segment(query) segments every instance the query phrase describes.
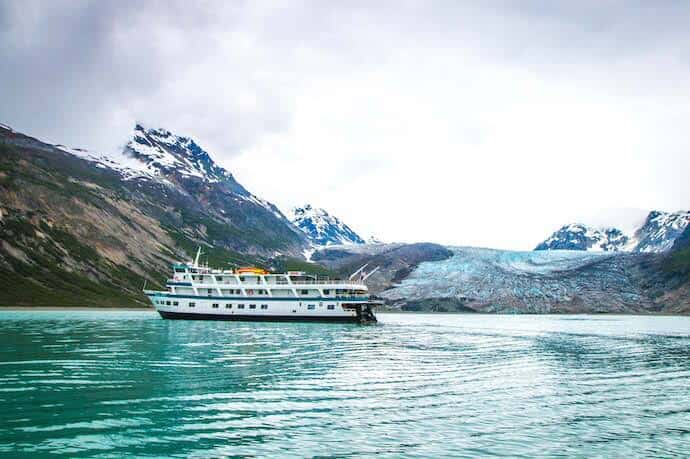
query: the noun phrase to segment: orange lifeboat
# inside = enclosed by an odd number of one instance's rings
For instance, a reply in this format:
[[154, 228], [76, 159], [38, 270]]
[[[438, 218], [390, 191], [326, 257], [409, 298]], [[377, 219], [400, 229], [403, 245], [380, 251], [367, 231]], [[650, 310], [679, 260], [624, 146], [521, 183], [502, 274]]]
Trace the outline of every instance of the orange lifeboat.
[[239, 274], [247, 274], [264, 275], [269, 273], [265, 270], [261, 268], [253, 267], [242, 267], [237, 270], [238, 275]]

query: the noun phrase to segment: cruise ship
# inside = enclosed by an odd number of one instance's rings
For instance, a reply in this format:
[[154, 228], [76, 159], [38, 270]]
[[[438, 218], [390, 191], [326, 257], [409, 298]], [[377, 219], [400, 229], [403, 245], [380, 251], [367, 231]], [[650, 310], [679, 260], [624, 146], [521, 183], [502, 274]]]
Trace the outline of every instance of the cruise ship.
[[246, 321], [300, 321], [373, 323], [377, 321], [373, 311], [380, 303], [370, 299], [367, 286], [363, 281], [376, 270], [366, 274], [363, 266], [346, 280], [320, 279], [316, 276], [301, 272], [272, 273], [260, 268], [250, 267], [227, 270], [214, 269], [200, 265], [198, 252], [194, 262], [173, 264], [173, 277], [167, 280], [165, 291], [143, 290], [163, 319], [229, 320]]

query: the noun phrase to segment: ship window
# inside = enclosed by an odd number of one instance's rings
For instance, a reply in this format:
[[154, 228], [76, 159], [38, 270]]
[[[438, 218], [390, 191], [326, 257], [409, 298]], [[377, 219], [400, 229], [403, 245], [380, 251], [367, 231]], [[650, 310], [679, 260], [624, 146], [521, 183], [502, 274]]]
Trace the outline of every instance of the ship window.
[[301, 290], [301, 294], [303, 295], [307, 295], [308, 294], [308, 290]]
[[166, 305], [171, 305], [171, 302], [170, 301], [166, 301]]
[[190, 308], [194, 308], [195, 307], [195, 303], [193, 302], [191, 302], [188, 304]]
[[218, 281], [222, 281], [223, 279], [223, 277], [221, 276], [216, 276], [216, 280]]
[[240, 309], [244, 309], [245, 307], [245, 305], [243, 304], [238, 304], [237, 308]]
[[261, 309], [268, 309], [268, 305], [266, 304], [262, 304], [261, 307]]
[[231, 309], [232, 308], [232, 304], [225, 304], [225, 308], [227, 309]]
[[328, 306], [327, 304], [327, 309], [332, 310], [336, 309], [335, 308], [335, 305], [329, 304]]
[[176, 301], [174, 301], [173, 304], [173, 306], [177, 306], [180, 304]]
[[251, 309], [256, 309], [256, 304], [250, 304], [249, 307]]
[[311, 310], [315, 309], [315, 305], [311, 304], [309, 306], [308, 304], [308, 309]]
[[323, 289], [323, 293], [324, 295], [328, 295], [330, 294], [330, 290], [329, 289], [325, 289], [324, 291]]
[[219, 306], [219, 304], [215, 303], [213, 305], [212, 303], [212, 308], [218, 308]]

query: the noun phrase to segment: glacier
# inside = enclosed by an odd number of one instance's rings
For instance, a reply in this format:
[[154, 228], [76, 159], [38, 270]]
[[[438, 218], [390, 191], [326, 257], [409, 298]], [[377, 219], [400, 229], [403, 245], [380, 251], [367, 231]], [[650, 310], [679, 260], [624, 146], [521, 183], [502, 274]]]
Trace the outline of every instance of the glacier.
[[453, 252], [453, 256], [442, 261], [422, 262], [407, 278], [379, 295], [403, 310], [406, 304], [434, 299], [445, 299], [473, 310], [485, 312], [519, 312], [536, 313], [581, 311], [598, 312], [638, 312], [653, 307], [628, 268], [633, 255], [602, 252], [570, 251], [511, 251], [466, 247], [447, 247]]

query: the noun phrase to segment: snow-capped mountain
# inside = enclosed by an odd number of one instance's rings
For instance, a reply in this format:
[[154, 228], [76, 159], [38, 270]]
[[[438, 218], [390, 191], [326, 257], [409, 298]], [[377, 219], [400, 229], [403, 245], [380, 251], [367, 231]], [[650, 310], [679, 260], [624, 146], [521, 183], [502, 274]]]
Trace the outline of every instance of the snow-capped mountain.
[[126, 180], [153, 180], [172, 185], [181, 183], [185, 189], [194, 182], [209, 184], [221, 184], [235, 194], [237, 198], [251, 202], [265, 208], [279, 218], [286, 219], [274, 205], [252, 194], [236, 181], [231, 173], [214, 162], [210, 155], [191, 138], [177, 135], [163, 128], [149, 129], [140, 124], [136, 124], [130, 140], [121, 152], [102, 154], [79, 148], [72, 148], [61, 145], [55, 145], [58, 149], [95, 163], [97, 167], [115, 170]]
[[630, 239], [623, 232], [615, 228], [598, 228], [592, 227], [579, 223], [574, 223], [562, 227], [551, 235], [548, 239], [538, 245], [534, 250], [573, 250], [596, 251], [619, 251], [624, 250]]
[[233, 177], [230, 173], [215, 163], [206, 151], [201, 148], [195, 141], [188, 137], [178, 136], [164, 129], [148, 129], [137, 123], [131, 139], [125, 147], [124, 154], [138, 160], [146, 166], [148, 170], [156, 170], [164, 175], [174, 173], [187, 177], [194, 177], [209, 182], [217, 182], [224, 181]]
[[134, 179], [141, 178], [154, 179], [169, 178], [174, 175], [183, 178], [193, 178], [211, 183], [233, 180], [232, 174], [214, 162], [210, 155], [191, 138], [176, 135], [167, 130], [161, 128], [149, 129], [140, 124], [136, 124], [130, 140], [121, 152], [116, 152], [105, 154], [98, 153], [79, 148], [72, 148], [57, 144], [56, 147], [66, 152], [90, 161], [97, 163], [99, 167], [115, 169], [121, 173], [125, 179]]
[[642, 225], [635, 230], [633, 235], [629, 236], [619, 229], [615, 228], [599, 228], [579, 223], [566, 225], [555, 232], [547, 239], [538, 245], [534, 250], [570, 250], [603, 251], [613, 252], [617, 251], [655, 253], [664, 252], [671, 249], [677, 237], [681, 235], [690, 221], [690, 211], [664, 212], [655, 210], [650, 212]]
[[314, 208], [309, 203], [303, 206], [291, 209], [289, 217], [293, 224], [306, 234], [313, 244], [321, 246], [348, 244], [365, 244], [364, 240], [350, 228], [336, 217], [331, 215], [323, 209], [319, 208]]
[[690, 211], [669, 212], [655, 211], [651, 211], [647, 217], [644, 223], [635, 233], [633, 239], [635, 243], [634, 252], [663, 252], [669, 250], [673, 247], [674, 242], [683, 232], [690, 222]]

